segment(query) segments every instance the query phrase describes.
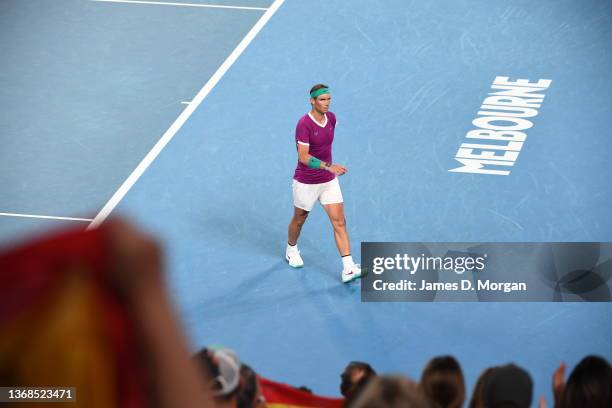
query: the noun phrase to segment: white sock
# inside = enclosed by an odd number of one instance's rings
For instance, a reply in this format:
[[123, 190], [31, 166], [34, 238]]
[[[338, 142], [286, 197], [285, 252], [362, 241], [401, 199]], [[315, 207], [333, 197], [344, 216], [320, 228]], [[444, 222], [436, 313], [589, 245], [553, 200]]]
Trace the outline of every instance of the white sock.
[[297, 249], [297, 243], [293, 246], [292, 246], [288, 244], [287, 245], [286, 251], [288, 252], [291, 251], [296, 251]]
[[351, 255], [348, 255], [341, 258], [343, 265], [343, 269], [346, 269], [344, 270], [351, 268], [354, 264], [354, 262]]

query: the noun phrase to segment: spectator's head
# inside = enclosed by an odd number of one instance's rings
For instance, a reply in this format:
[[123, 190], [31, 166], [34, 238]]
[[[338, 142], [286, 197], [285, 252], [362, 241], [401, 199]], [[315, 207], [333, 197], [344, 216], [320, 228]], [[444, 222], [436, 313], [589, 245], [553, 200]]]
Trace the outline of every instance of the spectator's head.
[[561, 408], [607, 408], [612, 407], [612, 369], [609, 363], [605, 359], [595, 356], [586, 356], [574, 369], [570, 375], [564, 389], [560, 404]]
[[206, 377], [209, 381], [209, 385], [214, 396], [216, 405], [220, 407], [237, 407], [239, 387], [241, 378], [241, 364], [236, 354], [233, 350], [225, 348], [205, 348], [197, 353], [196, 357]]
[[421, 377], [421, 386], [426, 396], [440, 408], [460, 408], [463, 404], [465, 397], [465, 388], [463, 374], [459, 363], [451, 356], [440, 356], [432, 359], [426, 366]]
[[375, 371], [368, 363], [352, 361], [348, 364], [341, 376], [341, 380], [340, 389], [341, 393], [345, 398], [345, 406], [349, 406], [355, 400], [371, 379], [377, 375]]
[[376, 376], [376, 372], [368, 363], [353, 361], [348, 364], [341, 376], [341, 381], [340, 390], [343, 396], [347, 396], [351, 391], [352, 388], [362, 380], [368, 380]]
[[430, 408], [429, 402], [420, 388], [416, 383], [403, 376], [377, 376], [371, 380], [351, 407], [357, 408]]
[[237, 408], [256, 408], [265, 406], [265, 401], [261, 393], [260, 385], [256, 373], [247, 364], [242, 364], [240, 370], [240, 382], [237, 397]]
[[469, 404], [469, 408], [485, 408], [483, 400], [483, 385], [487, 380], [491, 372], [493, 371], [494, 367], [489, 367], [482, 372], [478, 378], [473, 390], [471, 399]]
[[503, 366], [493, 367], [483, 385], [482, 393], [484, 405], [488, 408], [530, 408], [532, 399], [533, 384], [529, 373], [523, 369], [513, 364], [509, 364]]

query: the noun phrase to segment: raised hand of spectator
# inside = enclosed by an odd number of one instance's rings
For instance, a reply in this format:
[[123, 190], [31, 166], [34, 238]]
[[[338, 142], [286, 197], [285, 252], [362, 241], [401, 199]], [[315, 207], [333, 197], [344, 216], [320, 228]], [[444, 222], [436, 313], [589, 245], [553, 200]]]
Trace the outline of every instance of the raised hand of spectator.
[[565, 386], [565, 375], [566, 365], [562, 361], [553, 374], [552, 381], [552, 388], [554, 400], [554, 407], [558, 406], [562, 396]]
[[214, 406], [211, 394], [206, 386], [206, 379], [191, 357], [188, 346], [179, 321], [175, 314], [164, 284], [163, 273], [163, 253], [155, 239], [140, 231], [128, 223], [119, 219], [114, 219], [102, 225], [112, 255], [108, 270], [110, 282], [117, 290], [125, 303], [139, 338], [142, 354], [151, 375], [155, 392], [153, 399], [157, 408], [205, 408]]
[[154, 287], [163, 287], [162, 260], [162, 251], [155, 239], [138, 230], [132, 225], [121, 219], [113, 219], [104, 224], [104, 228], [107, 239], [107, 244], [112, 254], [112, 264], [109, 269], [111, 282], [130, 306], [134, 306], [134, 302], [140, 299], [139, 295], [144, 291], [150, 290]]

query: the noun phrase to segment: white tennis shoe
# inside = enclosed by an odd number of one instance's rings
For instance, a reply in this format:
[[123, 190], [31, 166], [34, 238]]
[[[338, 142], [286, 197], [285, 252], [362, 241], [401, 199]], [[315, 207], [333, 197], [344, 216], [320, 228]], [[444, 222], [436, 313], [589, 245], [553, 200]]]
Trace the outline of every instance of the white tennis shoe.
[[352, 266], [343, 269], [342, 274], [342, 279], [343, 283], [347, 283], [353, 280], [360, 278], [362, 275], [362, 271], [359, 264], [354, 264], [353, 262]]
[[294, 268], [300, 268], [304, 266], [304, 263], [300, 255], [300, 251], [297, 249], [297, 245], [296, 245], [292, 247], [291, 246], [287, 246], [286, 253], [286, 259], [290, 266]]

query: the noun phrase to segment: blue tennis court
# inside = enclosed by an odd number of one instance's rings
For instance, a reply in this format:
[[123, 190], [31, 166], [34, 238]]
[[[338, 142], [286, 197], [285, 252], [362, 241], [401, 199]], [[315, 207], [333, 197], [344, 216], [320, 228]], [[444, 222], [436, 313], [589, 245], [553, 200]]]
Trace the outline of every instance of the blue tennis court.
[[[364, 360], [381, 372], [401, 372], [417, 379], [425, 363], [435, 355], [452, 354], [461, 362], [469, 389], [483, 368], [512, 361], [529, 369], [535, 383], [535, 397], [544, 394], [550, 402], [550, 375], [561, 360], [573, 365], [589, 353], [612, 358], [612, 310], [609, 303], [360, 303], [360, 283], [341, 284], [340, 263], [327, 216], [319, 206], [310, 215], [299, 242], [306, 267], [293, 271], [284, 261], [287, 227], [292, 213], [291, 180], [296, 162], [294, 131], [297, 120], [309, 110], [308, 89], [319, 82], [329, 85], [333, 96], [331, 109], [338, 116], [333, 159], [350, 169], [340, 180], [354, 256], [358, 259], [360, 241], [471, 242], [612, 241], [612, 209], [612, 133], [612, 1], [443, 0], [432, 2], [382, 1], [214, 1], [189, 1], [190, 7], [152, 2], [7, 0], [0, 3], [0, 66], [2, 145], [0, 152], [0, 243], [4, 245], [45, 229], [101, 221], [109, 214], [124, 214], [161, 238], [167, 252], [168, 279], [174, 299], [194, 347], [215, 343], [227, 344], [264, 376], [297, 385], [306, 384], [320, 394], [338, 395], [339, 375], [349, 360]], [[497, 77], [551, 81], [508, 175], [451, 172], [462, 165], [456, 157]]]

